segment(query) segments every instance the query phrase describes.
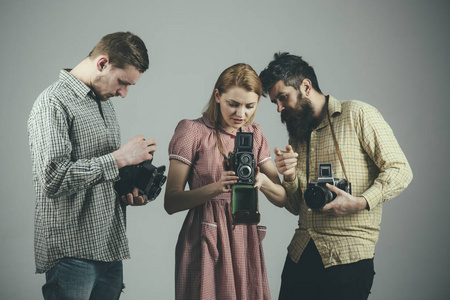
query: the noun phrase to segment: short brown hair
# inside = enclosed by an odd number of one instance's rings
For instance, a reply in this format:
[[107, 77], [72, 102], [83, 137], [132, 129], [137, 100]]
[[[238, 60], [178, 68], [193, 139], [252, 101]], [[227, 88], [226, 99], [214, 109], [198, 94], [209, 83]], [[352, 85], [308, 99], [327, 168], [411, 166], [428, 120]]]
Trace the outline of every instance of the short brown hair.
[[148, 69], [149, 65], [149, 60], [146, 46], [140, 38], [130, 32], [116, 32], [104, 36], [97, 44], [89, 54], [89, 58], [94, 58], [100, 55], [107, 55], [112, 65], [117, 68], [123, 69], [130, 65], [135, 67], [141, 73]]
[[[219, 94], [226, 92], [231, 88], [236, 87], [242, 88], [250, 92], [255, 92], [258, 96], [258, 103], [263, 92], [262, 84], [257, 74], [249, 64], [239, 63], [228, 68], [221, 73], [216, 83], [209, 101], [204, 111], [204, 113], [212, 123], [218, 125], [219, 120], [220, 106], [215, 100], [215, 89], [219, 90]], [[245, 125], [249, 125], [252, 124], [255, 117], [256, 111], [249, 119]]]

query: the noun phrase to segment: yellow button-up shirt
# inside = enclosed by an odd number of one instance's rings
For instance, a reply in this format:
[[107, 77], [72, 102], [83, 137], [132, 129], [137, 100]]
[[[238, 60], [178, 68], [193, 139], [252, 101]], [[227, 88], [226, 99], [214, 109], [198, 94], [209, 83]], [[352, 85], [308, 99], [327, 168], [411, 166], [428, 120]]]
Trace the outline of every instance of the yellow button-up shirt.
[[[400, 194], [412, 180], [412, 172], [408, 162], [397, 141], [391, 129], [377, 110], [368, 104], [355, 100], [342, 102], [329, 95], [328, 107], [332, 122], [347, 174], [352, 185], [352, 196], [362, 196], [368, 201], [369, 209], [342, 217], [326, 217], [319, 211], [309, 209], [304, 202], [302, 196], [307, 187], [306, 170], [306, 142], [299, 142], [291, 138], [289, 142], [298, 154], [297, 178], [291, 182], [284, 182], [288, 196], [286, 208], [292, 213], [299, 216], [299, 225], [288, 248], [289, 254], [293, 261], [297, 262], [309, 241], [312, 238], [321, 256], [325, 267], [356, 262], [363, 259], [369, 259], [374, 257], [375, 245], [378, 239], [382, 214], [382, 204]], [[312, 131], [311, 135], [309, 161], [310, 171], [309, 180], [318, 178], [318, 163], [331, 163], [335, 177], [341, 179], [345, 178], [333, 140], [329, 124], [328, 118], [324, 118], [320, 125]]]

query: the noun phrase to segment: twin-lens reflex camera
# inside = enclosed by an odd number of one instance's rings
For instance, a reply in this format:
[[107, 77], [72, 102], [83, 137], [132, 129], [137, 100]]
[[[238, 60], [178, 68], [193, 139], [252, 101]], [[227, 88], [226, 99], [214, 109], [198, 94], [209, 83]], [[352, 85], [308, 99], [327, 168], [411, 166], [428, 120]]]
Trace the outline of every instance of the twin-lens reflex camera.
[[260, 221], [260, 214], [258, 210], [258, 194], [257, 190], [254, 186], [255, 182], [255, 159], [253, 151], [253, 133], [249, 132], [237, 132], [236, 134], [234, 152], [230, 152], [227, 160], [229, 165], [239, 178], [236, 184], [233, 185], [232, 190], [232, 210], [233, 224], [258, 224]]

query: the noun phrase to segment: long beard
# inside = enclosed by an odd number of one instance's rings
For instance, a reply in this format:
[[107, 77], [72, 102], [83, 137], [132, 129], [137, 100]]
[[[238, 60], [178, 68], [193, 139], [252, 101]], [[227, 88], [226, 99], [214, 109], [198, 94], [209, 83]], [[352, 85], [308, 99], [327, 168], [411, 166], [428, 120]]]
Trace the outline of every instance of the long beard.
[[295, 108], [288, 108], [281, 111], [281, 121], [286, 124], [286, 127], [290, 138], [297, 140], [301, 142], [307, 139], [310, 133], [313, 128], [313, 114], [314, 112], [311, 103], [308, 99], [303, 98], [300, 94]]

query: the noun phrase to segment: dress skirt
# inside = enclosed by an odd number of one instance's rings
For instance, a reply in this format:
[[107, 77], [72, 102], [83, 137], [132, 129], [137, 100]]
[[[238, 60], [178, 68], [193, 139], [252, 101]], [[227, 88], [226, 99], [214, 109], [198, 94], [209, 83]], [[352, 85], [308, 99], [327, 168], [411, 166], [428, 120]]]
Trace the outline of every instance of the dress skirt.
[[176, 300], [200, 299], [211, 300], [215, 299], [222, 300], [256, 300], [270, 299], [270, 294], [262, 245], [266, 232], [266, 227], [254, 225], [232, 225], [231, 207], [230, 199], [213, 199], [200, 206], [189, 210], [178, 238], [176, 249]]

